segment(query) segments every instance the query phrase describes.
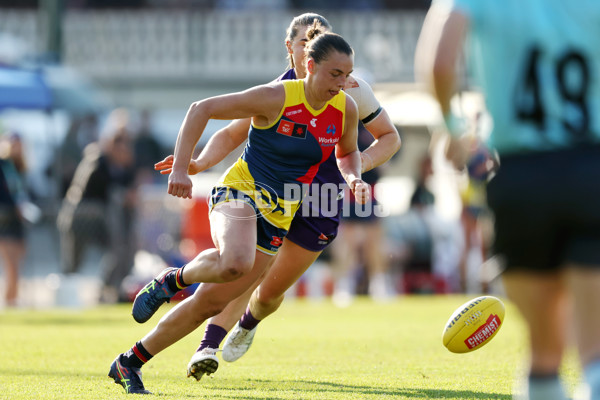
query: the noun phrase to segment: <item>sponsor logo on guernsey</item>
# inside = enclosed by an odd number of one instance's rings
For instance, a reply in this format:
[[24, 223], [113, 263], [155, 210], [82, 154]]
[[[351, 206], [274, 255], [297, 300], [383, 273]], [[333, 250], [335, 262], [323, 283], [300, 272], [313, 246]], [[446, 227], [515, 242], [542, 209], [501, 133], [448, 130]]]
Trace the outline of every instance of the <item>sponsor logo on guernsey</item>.
[[271, 239], [270, 245], [276, 247], [280, 247], [282, 244], [282, 238], [277, 236], [272, 236], [272, 241]]
[[306, 138], [307, 129], [307, 125], [303, 124], [295, 123], [294, 125], [294, 129], [292, 133], [292, 137], [301, 138], [303, 139]]
[[316, 124], [317, 118], [313, 118], [312, 120], [311, 118], [310, 124], [312, 127], [316, 127]]
[[[319, 137], [318, 139], [321, 146], [325, 147], [334, 146], [339, 142], [339, 138], [335, 138]], [[326, 129], [326, 133], [329, 135], [335, 135], [336, 131], [336, 127], [334, 124], [330, 124]]]
[[285, 120], [281, 120], [278, 125], [276, 132], [284, 135], [296, 138], [302, 139], [306, 139], [307, 128], [306, 124], [293, 123], [295, 122]]
[[501, 323], [500, 319], [497, 315], [491, 314], [485, 323], [481, 326], [470, 336], [464, 341], [468, 348], [472, 349], [482, 344], [494, 334], [499, 328]]
[[285, 114], [285, 116], [290, 116], [298, 114], [302, 112], [302, 109], [299, 109], [295, 110], [287, 111]]
[[318, 244], [322, 245], [326, 245], [329, 244], [334, 238], [334, 234], [326, 235], [322, 233], [321, 233], [318, 238]]
[[294, 123], [290, 121], [285, 120], [281, 120], [276, 131], [281, 134], [291, 136], [294, 127]]

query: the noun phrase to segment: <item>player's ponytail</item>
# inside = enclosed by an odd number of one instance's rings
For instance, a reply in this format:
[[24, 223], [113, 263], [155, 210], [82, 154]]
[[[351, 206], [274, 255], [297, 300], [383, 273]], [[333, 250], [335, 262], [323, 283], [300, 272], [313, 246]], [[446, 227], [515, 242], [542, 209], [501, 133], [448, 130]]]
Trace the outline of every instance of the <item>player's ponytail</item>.
[[[286, 42], [292, 42], [297, 38], [300, 27], [307, 27], [312, 25], [317, 22], [326, 30], [332, 30], [332, 26], [326, 18], [318, 14], [312, 13], [304, 13], [293, 18], [286, 32]], [[288, 54], [289, 67], [293, 69], [295, 67], [293, 59], [289, 53]]]
[[306, 36], [309, 42], [315, 38], [319, 35], [327, 31], [327, 29], [321, 24], [320, 24], [318, 20], [315, 20], [312, 25], [308, 28], [306, 32]]

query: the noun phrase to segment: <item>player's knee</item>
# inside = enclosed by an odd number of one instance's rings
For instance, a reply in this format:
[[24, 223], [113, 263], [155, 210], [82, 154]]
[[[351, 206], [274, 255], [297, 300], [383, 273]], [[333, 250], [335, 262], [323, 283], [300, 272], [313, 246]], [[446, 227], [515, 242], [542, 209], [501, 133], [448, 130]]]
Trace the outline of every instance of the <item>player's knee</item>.
[[213, 293], [209, 290], [203, 290], [199, 289], [194, 295], [192, 299], [192, 303], [195, 307], [190, 312], [189, 318], [195, 322], [198, 326], [205, 322], [208, 319], [220, 313], [224, 310], [228, 303], [227, 299], [222, 298], [218, 293]]
[[258, 304], [261, 308], [268, 309], [274, 309], [278, 308], [281, 303], [282, 303], [284, 298], [284, 294], [274, 293], [270, 293], [266, 291], [259, 291], [255, 299]]
[[221, 266], [221, 277], [224, 282], [228, 282], [233, 281], [241, 277], [247, 273], [252, 269], [254, 262], [254, 258], [250, 257], [246, 254], [234, 253], [236, 254], [229, 254], [221, 256], [220, 268]]
[[207, 316], [206, 315], [205, 321], [208, 319], [213, 317], [219, 314], [225, 309], [226, 305], [226, 303], [222, 303], [217, 302], [209, 304], [208, 304], [206, 309], [205, 312]]

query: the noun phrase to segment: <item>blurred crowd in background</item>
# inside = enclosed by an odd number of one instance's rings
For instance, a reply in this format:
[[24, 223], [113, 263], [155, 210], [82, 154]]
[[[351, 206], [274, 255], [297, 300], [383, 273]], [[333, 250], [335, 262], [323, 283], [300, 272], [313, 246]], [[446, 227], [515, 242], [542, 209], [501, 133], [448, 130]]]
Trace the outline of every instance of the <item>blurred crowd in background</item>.
[[[14, 19], [30, 20], [29, 14], [40, 15], [44, 8], [64, 13], [63, 17], [45, 20], [76, 25], [80, 10], [110, 9], [116, 19], [123, 7], [132, 19], [154, 8], [227, 9], [240, 11], [250, 8], [281, 11], [293, 16], [309, 9], [336, 21], [348, 31], [354, 21], [369, 21], [372, 11], [389, 10], [412, 21], [410, 26], [418, 28], [430, 2], [422, 0], [338, 1], [329, 2], [269, 0], [243, 1], [227, 0], [33, 1], [0, 1], [0, 103], [0, 237], [2, 306], [42, 307], [56, 305], [83, 305], [132, 301], [138, 289], [167, 265], [180, 267], [204, 248], [212, 247], [209, 230], [207, 197], [212, 184], [240, 153], [241, 148], [210, 171], [194, 176], [194, 200], [176, 199], [166, 194], [166, 177], [154, 171], [153, 164], [172, 153], [176, 136], [188, 104], [211, 94], [229, 91], [234, 82], [242, 90], [251, 82], [219, 77], [209, 85], [210, 75], [194, 80], [160, 75], [160, 70], [142, 79], [125, 81], [121, 70], [99, 72], [72, 61], [78, 57], [64, 50], [69, 48], [68, 29], [35, 26], [21, 38]], [[344, 219], [338, 237], [291, 291], [290, 295], [331, 298], [341, 306], [350, 305], [355, 295], [368, 295], [378, 301], [387, 301], [399, 295], [466, 292], [477, 293], [497, 291], [498, 265], [489, 257], [492, 222], [480, 190], [463, 172], [455, 171], [443, 157], [444, 138], [439, 133], [439, 115], [410, 79], [370, 70], [369, 64], [357, 62], [357, 73], [369, 81], [400, 132], [404, 145], [390, 162], [364, 177], [373, 187], [381, 212], [375, 217]], [[283, 66], [276, 65], [250, 77], [259, 83], [270, 81]], [[44, 37], [57, 30], [63, 34], [57, 44], [41, 38], [28, 42], [33, 32]], [[219, 121], [208, 127], [197, 152], [208, 137], [227, 122]], [[283, 51], [283, 28], [269, 40]], [[250, 44], [224, 40], [233, 53]], [[418, 31], [414, 29], [402, 37], [414, 47]], [[227, 67], [244, 74], [244, 65], [226, 60]], [[485, 130], [485, 119], [474, 119], [474, 129]], [[343, 11], [344, 16], [336, 20], [329, 15]], [[212, 70], [199, 68], [195, 77]], [[146, 35], [161, 35], [158, 27]], [[384, 46], [378, 50], [385, 52], [397, 47]], [[413, 118], [424, 113], [420, 121]]]

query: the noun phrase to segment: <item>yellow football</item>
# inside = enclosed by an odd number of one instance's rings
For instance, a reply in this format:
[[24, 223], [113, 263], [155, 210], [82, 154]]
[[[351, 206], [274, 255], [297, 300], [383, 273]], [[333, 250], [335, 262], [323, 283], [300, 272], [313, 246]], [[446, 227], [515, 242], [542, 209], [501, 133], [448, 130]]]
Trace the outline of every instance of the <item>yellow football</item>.
[[482, 296], [471, 300], [460, 306], [452, 315], [447, 322], [443, 332], [443, 344], [450, 351], [456, 353], [466, 353], [480, 348], [489, 343], [499, 330], [504, 320], [505, 310], [503, 302], [498, 298], [491, 296]]

